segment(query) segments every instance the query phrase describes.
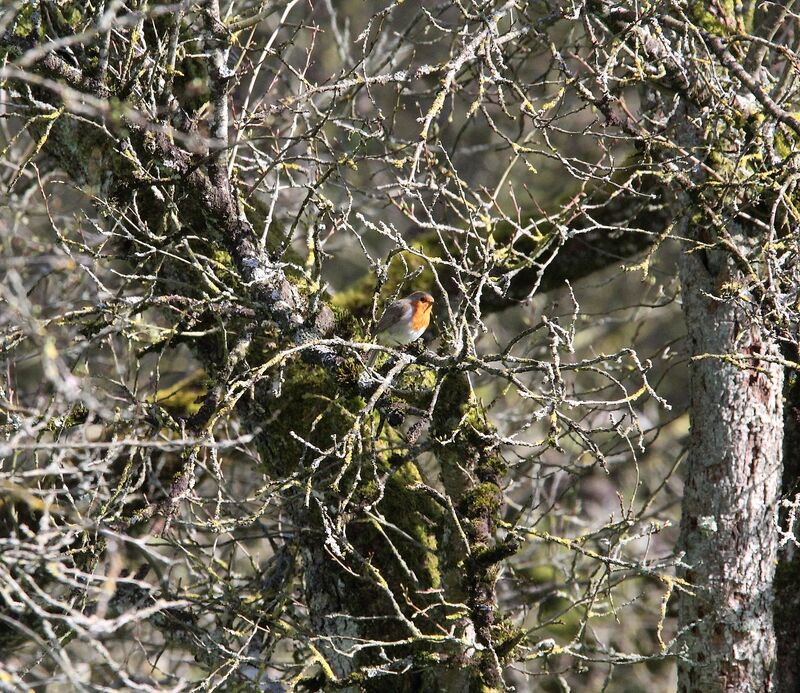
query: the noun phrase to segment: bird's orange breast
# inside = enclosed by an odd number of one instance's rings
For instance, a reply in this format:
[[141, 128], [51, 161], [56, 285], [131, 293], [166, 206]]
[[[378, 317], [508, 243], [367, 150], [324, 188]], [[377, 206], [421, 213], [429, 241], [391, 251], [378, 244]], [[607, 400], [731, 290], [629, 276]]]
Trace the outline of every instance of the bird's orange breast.
[[414, 304], [411, 322], [411, 328], [414, 330], [423, 330], [430, 324], [431, 306], [419, 301]]

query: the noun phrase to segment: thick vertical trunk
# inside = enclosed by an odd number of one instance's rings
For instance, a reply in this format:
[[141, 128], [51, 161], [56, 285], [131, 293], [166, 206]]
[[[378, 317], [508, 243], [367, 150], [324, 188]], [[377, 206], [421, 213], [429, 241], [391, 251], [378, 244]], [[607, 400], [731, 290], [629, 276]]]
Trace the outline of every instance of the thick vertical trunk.
[[780, 486], [783, 427], [782, 410], [783, 368], [763, 359], [781, 355], [768, 330], [744, 310], [739, 300], [717, 300], [724, 286], [739, 286], [730, 258], [720, 252], [699, 251], [683, 253], [680, 268], [684, 310], [693, 360], [691, 364], [691, 436], [686, 472], [680, 547], [685, 551], [686, 577], [695, 587], [695, 594], [681, 596], [679, 624], [684, 631], [687, 657], [679, 663], [679, 689], [688, 693], [768, 691], [772, 688], [775, 659], [775, 642], [772, 619], [774, 569], [777, 545], [774, 518]]

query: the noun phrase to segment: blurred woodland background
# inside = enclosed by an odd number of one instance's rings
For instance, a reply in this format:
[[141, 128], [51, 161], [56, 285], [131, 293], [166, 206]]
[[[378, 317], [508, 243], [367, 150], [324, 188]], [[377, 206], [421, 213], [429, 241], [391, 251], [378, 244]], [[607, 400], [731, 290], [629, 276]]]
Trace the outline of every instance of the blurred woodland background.
[[[800, 685], [800, 568], [795, 557], [798, 459], [797, 329], [798, 21], [793, 2], [549, 0], [4, 0], [0, 19], [0, 690], [69, 691], [653, 691], [796, 691]], [[386, 304], [415, 289], [435, 295], [434, 322], [420, 343], [401, 350], [377, 345], [370, 335]]]

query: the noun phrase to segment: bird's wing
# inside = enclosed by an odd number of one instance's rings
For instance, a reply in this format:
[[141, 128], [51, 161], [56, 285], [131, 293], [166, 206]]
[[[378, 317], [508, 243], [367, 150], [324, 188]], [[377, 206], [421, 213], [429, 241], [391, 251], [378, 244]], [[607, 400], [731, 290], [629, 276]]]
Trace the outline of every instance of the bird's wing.
[[375, 330], [375, 334], [388, 330], [402, 319], [406, 310], [406, 305], [396, 301], [390, 304], [386, 309], [376, 326]]

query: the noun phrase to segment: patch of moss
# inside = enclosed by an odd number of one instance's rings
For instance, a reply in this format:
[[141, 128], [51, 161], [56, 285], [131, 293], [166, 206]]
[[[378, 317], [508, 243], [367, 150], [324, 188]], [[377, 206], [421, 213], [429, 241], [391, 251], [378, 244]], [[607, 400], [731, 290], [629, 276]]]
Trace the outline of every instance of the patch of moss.
[[295, 472], [301, 459], [310, 455], [315, 457], [319, 454], [306, 448], [298, 437], [323, 450], [327, 449], [350, 429], [357, 415], [364, 408], [364, 399], [358, 396], [344, 397], [340, 395], [338, 384], [328, 371], [301, 361], [290, 362], [284, 373], [281, 398], [277, 398], [267, 395], [260, 397], [257, 393], [256, 401], [266, 402], [262, 415], [267, 424], [259, 440], [263, 460], [274, 477], [285, 477]]
[[447, 438], [456, 429], [467, 414], [474, 417], [475, 413], [470, 411], [471, 397], [471, 391], [468, 380], [463, 374], [449, 373], [444, 378], [433, 414], [431, 426], [431, 432], [434, 437], [441, 438]]
[[38, 10], [38, 4], [30, 2], [24, 5], [20, 8], [15, 17], [12, 30], [14, 35], [21, 37], [29, 37], [34, 31], [34, 12]]
[[488, 513], [493, 514], [499, 509], [501, 502], [501, 495], [498, 488], [495, 484], [488, 482], [484, 482], [476, 485], [466, 493], [461, 503], [464, 514], [470, 517], [476, 517]]
[[332, 309], [334, 314], [335, 324], [334, 332], [338, 336], [344, 339], [354, 341], [365, 341], [369, 336], [363, 322], [355, 317], [349, 309], [336, 305], [334, 300]]
[[[784, 128], [776, 127], [773, 143], [775, 151], [778, 155], [785, 159], [794, 154], [796, 147], [793, 137], [786, 132]], [[796, 117], [800, 116], [798, 113], [792, 114]]]
[[487, 471], [497, 477], [501, 477], [508, 472], [508, 465], [504, 458], [499, 454], [492, 454], [483, 459], [481, 465], [483, 469], [482, 471]]
[[495, 651], [498, 657], [502, 661], [509, 661], [513, 660], [516, 649], [523, 641], [527, 633], [525, 629], [516, 626], [507, 619], [503, 618], [494, 628]]
[[413, 486], [424, 481], [414, 462], [407, 462], [395, 470], [386, 483], [384, 497], [379, 506], [383, 515], [416, 541], [417, 545], [393, 537], [397, 548], [406, 548], [403, 557], [426, 588], [438, 589], [441, 584], [441, 578], [437, 553], [437, 542], [432, 525], [438, 525], [441, 521], [441, 510], [430, 498], [419, 491], [414, 490]]
[[59, 6], [51, 5], [50, 7], [60, 14], [60, 18], [64, 23], [70, 29], [70, 33], [76, 32], [82, 29], [85, 22], [83, 12], [85, 9], [85, 0], [75, 1], [77, 0], [66, 0], [66, 2], [62, 1]]
[[380, 486], [376, 480], [370, 479], [360, 484], [352, 496], [352, 504], [356, 506], [366, 507], [371, 505], [379, 499], [381, 494], [381, 490]]
[[736, 13], [734, 0], [716, 0], [712, 2], [694, 0], [689, 7], [690, 15], [695, 24], [710, 32], [724, 37], [737, 30]]

